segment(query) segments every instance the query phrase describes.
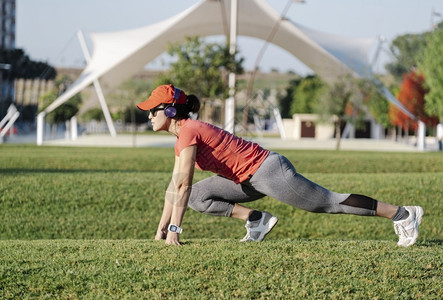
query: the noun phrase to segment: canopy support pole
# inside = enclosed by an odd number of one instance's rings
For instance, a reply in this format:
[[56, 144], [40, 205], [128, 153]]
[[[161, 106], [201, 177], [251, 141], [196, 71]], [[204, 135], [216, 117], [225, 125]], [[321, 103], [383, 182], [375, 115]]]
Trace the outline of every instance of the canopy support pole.
[[44, 120], [46, 113], [43, 111], [37, 115], [37, 138], [36, 136], [37, 141], [37, 145], [39, 146], [43, 145], [44, 126]]
[[418, 150], [423, 151], [425, 150], [426, 145], [425, 141], [426, 133], [426, 126], [424, 122], [419, 120], [418, 123], [417, 142], [417, 146]]
[[[103, 113], [111, 136], [114, 137], [117, 135], [116, 132], [106, 101], [100, 84], [98, 80], [99, 79], [94, 79], [93, 84], [97, 94]], [[85, 39], [81, 30], [79, 30], [77, 34], [80, 42], [83, 53], [87, 62], [91, 61], [90, 60], [90, 56], [89, 51], [86, 44]]]
[[[17, 110], [15, 106], [11, 104], [4, 119], [0, 121], [0, 127], [1, 131], [0, 132], [0, 144], [3, 143], [3, 139], [5, 135], [6, 135], [8, 131], [13, 125], [18, 118], [20, 114]], [[5, 126], [4, 127], [4, 128], [1, 127]]]
[[[228, 86], [229, 84], [229, 98], [225, 102], [225, 130], [231, 133], [234, 133], [235, 126], [235, 87], [236, 75], [233, 71], [229, 75]], [[238, 0], [231, 0], [231, 8], [230, 39], [229, 41], [230, 47], [229, 49], [230, 55], [235, 55], [236, 51], [237, 28], [238, 10]]]

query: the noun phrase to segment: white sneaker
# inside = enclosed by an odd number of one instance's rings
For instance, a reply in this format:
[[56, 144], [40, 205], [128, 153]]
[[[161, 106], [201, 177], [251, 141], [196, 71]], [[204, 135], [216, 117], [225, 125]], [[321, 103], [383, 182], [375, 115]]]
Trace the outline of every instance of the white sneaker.
[[267, 212], [263, 210], [261, 219], [254, 221], [247, 221], [245, 226], [247, 233], [243, 239], [239, 242], [256, 241], [262, 241], [267, 234], [271, 231], [278, 221], [278, 218]]
[[423, 213], [423, 209], [419, 206], [407, 206], [403, 207], [410, 213], [407, 219], [398, 221], [394, 221], [394, 227], [395, 233], [399, 236], [399, 240], [397, 244], [399, 246], [407, 247], [413, 245], [416, 241], [418, 237], [418, 229], [422, 219]]

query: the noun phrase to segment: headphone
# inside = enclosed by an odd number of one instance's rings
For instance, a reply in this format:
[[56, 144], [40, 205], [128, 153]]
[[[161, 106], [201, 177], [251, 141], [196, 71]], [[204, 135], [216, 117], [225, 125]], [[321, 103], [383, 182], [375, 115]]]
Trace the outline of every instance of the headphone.
[[172, 105], [167, 105], [164, 110], [164, 114], [169, 118], [174, 118], [177, 114], [177, 110], [174, 106], [177, 100], [179, 99], [181, 91], [179, 88], [174, 88], [174, 94], [173, 98]]

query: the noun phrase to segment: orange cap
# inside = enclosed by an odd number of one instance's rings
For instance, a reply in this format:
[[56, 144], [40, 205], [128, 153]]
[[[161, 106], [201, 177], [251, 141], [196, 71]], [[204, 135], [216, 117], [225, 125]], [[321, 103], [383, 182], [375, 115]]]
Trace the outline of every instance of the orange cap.
[[180, 93], [177, 97], [176, 95], [176, 99], [175, 103], [182, 104], [186, 103], [187, 96], [184, 92], [180, 90], [175, 88], [172, 84], [162, 85], [153, 90], [149, 98], [143, 102], [136, 105], [140, 110], [147, 111], [161, 104], [166, 104], [173, 103], [174, 94], [176, 89]]

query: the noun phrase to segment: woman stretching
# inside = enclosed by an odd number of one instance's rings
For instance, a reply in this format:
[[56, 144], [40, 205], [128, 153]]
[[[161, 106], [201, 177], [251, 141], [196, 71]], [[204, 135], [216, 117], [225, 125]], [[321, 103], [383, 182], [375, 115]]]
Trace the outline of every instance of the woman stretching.
[[[245, 221], [247, 233], [241, 241], [262, 241], [277, 223], [278, 218], [266, 211], [258, 211], [242, 206], [241, 203], [257, 200], [267, 195], [294, 207], [317, 213], [337, 213], [385, 217], [393, 220], [395, 232], [399, 237], [397, 245], [406, 247], [414, 244], [418, 236], [418, 230], [423, 214], [423, 209], [418, 206], [397, 206], [385, 203], [363, 195], [353, 194], [341, 194], [330, 191], [310, 181], [298, 173], [288, 159], [277, 153], [264, 149], [255, 143], [244, 140], [210, 124], [188, 118], [191, 113], [198, 113], [201, 104], [195, 95], [187, 96], [184, 92], [170, 84], [157, 87], [147, 100], [136, 106], [143, 111], [149, 111], [149, 115], [154, 131], [166, 131], [177, 137], [175, 145], [175, 160], [172, 177], [166, 192], [164, 207], [155, 238], [157, 240], [166, 239], [167, 244], [180, 245], [179, 235], [182, 231], [181, 225], [187, 205], [198, 212], [213, 215], [237, 218]], [[218, 174], [192, 185], [195, 167]]]

